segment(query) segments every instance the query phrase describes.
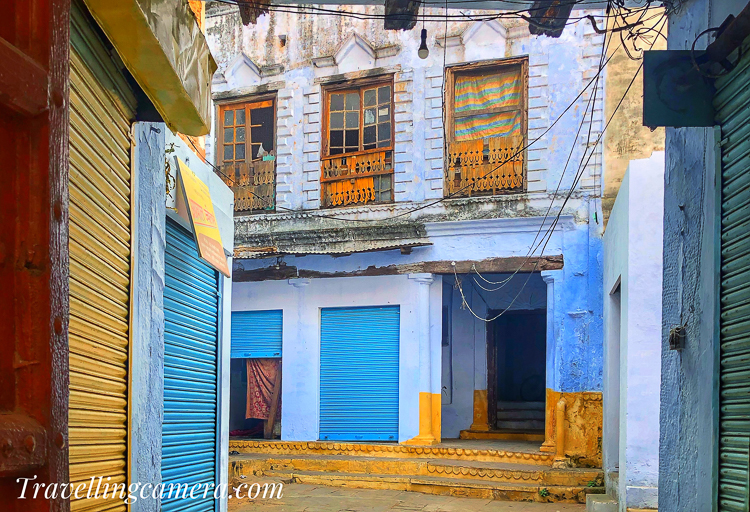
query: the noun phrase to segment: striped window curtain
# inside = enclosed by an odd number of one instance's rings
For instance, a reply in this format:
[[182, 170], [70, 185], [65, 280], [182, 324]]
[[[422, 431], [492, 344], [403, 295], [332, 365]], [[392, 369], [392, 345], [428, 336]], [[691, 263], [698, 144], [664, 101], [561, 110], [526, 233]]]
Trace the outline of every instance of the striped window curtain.
[[486, 75], [478, 75], [460, 76], [456, 78], [454, 91], [455, 127], [454, 141], [474, 140], [489, 137], [504, 137], [517, 136], [521, 134], [522, 115], [521, 108], [522, 78], [520, 68], [509, 71], [497, 72]]

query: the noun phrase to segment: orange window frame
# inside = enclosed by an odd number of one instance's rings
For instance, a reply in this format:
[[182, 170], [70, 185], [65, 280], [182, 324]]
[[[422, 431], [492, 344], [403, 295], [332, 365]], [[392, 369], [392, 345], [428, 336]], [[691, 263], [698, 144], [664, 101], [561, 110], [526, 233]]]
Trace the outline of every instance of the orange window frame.
[[[377, 152], [393, 150], [395, 134], [394, 117], [394, 91], [393, 76], [386, 79], [380, 78], [371, 80], [352, 82], [335, 86], [330, 86], [323, 89], [324, 108], [321, 123], [322, 142], [321, 147], [321, 155], [323, 159], [344, 157]], [[330, 103], [332, 94], [346, 94], [355, 92], [359, 93], [359, 151], [330, 155]], [[390, 146], [364, 150], [364, 91], [384, 86], [390, 86], [391, 93], [389, 106], [390, 110]]]
[[[265, 98], [247, 102], [235, 103], [228, 103], [219, 105], [218, 113], [217, 128], [217, 160], [219, 165], [235, 163], [250, 163], [259, 159], [252, 156], [252, 147], [253, 143], [251, 137], [251, 110], [273, 107], [274, 117], [272, 129], [273, 131], [272, 137], [274, 140], [274, 152], [276, 149], [276, 121], [275, 98]], [[234, 159], [230, 160], [225, 160], [224, 156], [226, 143], [225, 140], [225, 128], [238, 128], [245, 127], [245, 157], [241, 160]], [[234, 117], [235, 123], [230, 126], [225, 126], [225, 113], [228, 111], [244, 111], [245, 121], [243, 125], [236, 125], [236, 112]], [[237, 135], [235, 130], [231, 144], [236, 145], [236, 141]], [[236, 149], [233, 155], [236, 156]]]

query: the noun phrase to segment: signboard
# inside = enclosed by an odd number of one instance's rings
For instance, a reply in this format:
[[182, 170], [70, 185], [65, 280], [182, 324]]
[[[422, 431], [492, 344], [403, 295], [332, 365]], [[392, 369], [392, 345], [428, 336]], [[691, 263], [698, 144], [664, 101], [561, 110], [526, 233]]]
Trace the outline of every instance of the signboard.
[[224, 252], [209, 190], [207, 184], [203, 183], [181, 159], [177, 158], [179, 170], [179, 183], [182, 189], [178, 192], [177, 203], [178, 213], [184, 217], [186, 212], [189, 216], [197, 243], [200, 257], [217, 270], [227, 277], [231, 277]]

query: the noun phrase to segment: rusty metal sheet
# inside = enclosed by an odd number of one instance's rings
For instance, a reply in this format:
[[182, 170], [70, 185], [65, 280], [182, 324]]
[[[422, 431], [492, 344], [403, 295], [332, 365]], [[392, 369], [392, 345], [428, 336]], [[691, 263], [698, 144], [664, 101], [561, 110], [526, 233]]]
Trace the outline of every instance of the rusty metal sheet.
[[211, 104], [211, 81], [217, 66], [209, 50], [207, 43], [187, 2], [176, 2], [172, 0], [128, 0], [116, 2], [109, 0], [84, 0], [87, 6], [129, 70], [169, 127], [174, 131], [195, 136], [206, 135], [210, 132]]
[[31, 471], [44, 465], [46, 461], [46, 430], [37, 422], [24, 414], [0, 414], [0, 476], [9, 476]]
[[235, 258], [265, 258], [277, 255], [311, 254], [334, 255], [401, 249], [433, 245], [427, 236], [424, 224], [411, 222], [393, 223], [384, 223], [339, 229], [303, 229], [275, 230], [272, 235], [265, 232], [248, 233], [248, 226], [240, 224], [235, 236]]

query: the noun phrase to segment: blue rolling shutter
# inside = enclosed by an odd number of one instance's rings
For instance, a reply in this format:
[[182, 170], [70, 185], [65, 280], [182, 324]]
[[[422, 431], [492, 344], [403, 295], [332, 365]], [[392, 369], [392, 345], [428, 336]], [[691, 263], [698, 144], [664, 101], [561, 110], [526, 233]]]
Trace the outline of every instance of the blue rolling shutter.
[[282, 327], [283, 319], [282, 310], [269, 310], [267, 311], [241, 311], [232, 313], [231, 337], [231, 358], [279, 358], [282, 354]]
[[[164, 410], [162, 449], [162, 479], [165, 486], [175, 483], [194, 485], [216, 483], [217, 393], [218, 315], [218, 274], [199, 258], [193, 236], [168, 218], [166, 234], [164, 309], [165, 315]], [[211, 491], [205, 499], [182, 500], [166, 497], [168, 486], [162, 504], [162, 511], [214, 511], [216, 502]], [[204, 487], [194, 495], [203, 495]]]
[[398, 441], [399, 375], [399, 335], [400, 311], [398, 306], [392, 307], [330, 308], [321, 310], [320, 401], [320, 439], [327, 440], [365, 441], [381, 440]]

